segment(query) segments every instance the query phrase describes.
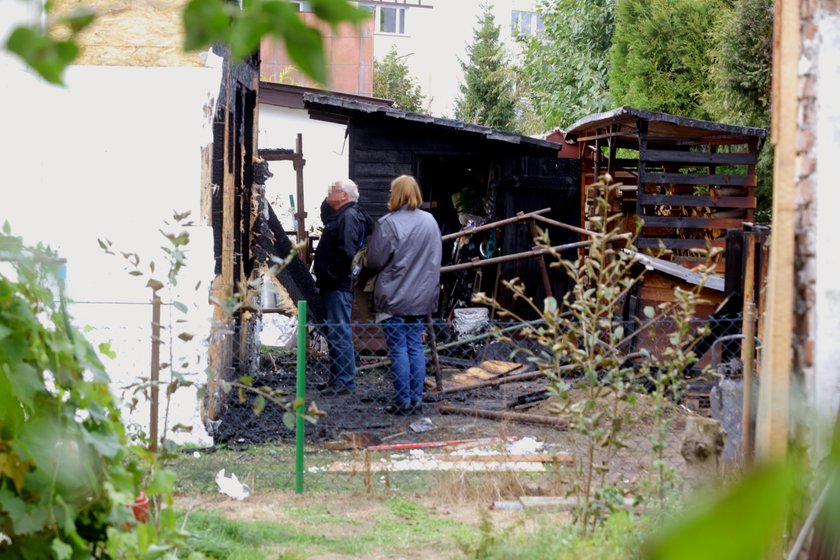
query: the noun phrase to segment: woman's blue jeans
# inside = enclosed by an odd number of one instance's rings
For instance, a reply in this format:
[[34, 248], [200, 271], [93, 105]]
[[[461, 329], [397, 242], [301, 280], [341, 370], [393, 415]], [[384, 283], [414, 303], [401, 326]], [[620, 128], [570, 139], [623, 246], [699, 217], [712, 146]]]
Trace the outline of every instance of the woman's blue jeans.
[[395, 402], [400, 405], [417, 404], [422, 401], [426, 365], [422, 338], [425, 330], [424, 317], [420, 316], [394, 316], [383, 321], [382, 327], [388, 344], [395, 392]]

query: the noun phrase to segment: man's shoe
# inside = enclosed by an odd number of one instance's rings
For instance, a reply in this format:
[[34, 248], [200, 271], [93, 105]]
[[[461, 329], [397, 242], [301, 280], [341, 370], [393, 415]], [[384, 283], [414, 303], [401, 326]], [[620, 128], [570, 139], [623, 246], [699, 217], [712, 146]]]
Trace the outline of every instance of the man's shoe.
[[348, 395], [352, 394], [354, 390], [346, 387], [338, 386], [327, 386], [326, 388], [320, 391], [320, 396], [325, 397], [332, 397]]
[[392, 404], [385, 407], [384, 411], [388, 414], [396, 416], [406, 416], [412, 414], [414, 409], [413, 405], [407, 404]]
[[318, 383], [314, 386], [319, 392], [324, 390], [333, 386], [331, 383], [327, 382], [321, 382], [323, 383]]
[[420, 402], [413, 403], [409, 406], [411, 406], [411, 414], [413, 415], [417, 415], [422, 414], [422, 401]]

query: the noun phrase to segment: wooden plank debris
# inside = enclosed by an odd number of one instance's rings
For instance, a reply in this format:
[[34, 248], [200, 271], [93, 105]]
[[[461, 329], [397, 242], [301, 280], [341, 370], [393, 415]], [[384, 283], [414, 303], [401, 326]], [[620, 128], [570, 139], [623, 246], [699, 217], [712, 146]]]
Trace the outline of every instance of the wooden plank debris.
[[[575, 497], [555, 496], [521, 496], [518, 501], [522, 504], [523, 509], [537, 509], [557, 511], [568, 511], [575, 507], [579, 504], [579, 499]], [[632, 508], [636, 506], [635, 500], [626, 497], [623, 501], [625, 507]]]
[[378, 472], [415, 471], [462, 471], [485, 472], [545, 472], [545, 466], [538, 462], [510, 462], [506, 461], [494, 462], [446, 461], [440, 461], [433, 458], [398, 461], [383, 461], [366, 463], [362, 461], [336, 462], [331, 464], [326, 468], [327, 472]]
[[567, 419], [562, 417], [504, 411], [500, 411], [454, 406], [446, 402], [442, 402], [436, 406], [436, 410], [441, 414], [457, 414], [495, 420], [506, 420], [526, 423], [552, 426], [563, 429], [568, 427], [569, 423]]

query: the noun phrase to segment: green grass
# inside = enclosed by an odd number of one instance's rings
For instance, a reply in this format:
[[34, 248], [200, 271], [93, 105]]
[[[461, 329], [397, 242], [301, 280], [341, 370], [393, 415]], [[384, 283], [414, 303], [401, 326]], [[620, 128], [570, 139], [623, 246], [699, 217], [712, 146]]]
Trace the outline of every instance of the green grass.
[[617, 513], [610, 517], [604, 525], [596, 529], [590, 535], [584, 536], [576, 527], [552, 525], [550, 516], [542, 519], [537, 530], [528, 534], [519, 532], [497, 535], [483, 526], [481, 532], [481, 538], [477, 546], [465, 551], [469, 558], [488, 560], [533, 560], [547, 558], [562, 560], [622, 560], [639, 558], [643, 539], [651, 525], [651, 519], [643, 517], [639, 519], [625, 513]]
[[[181, 515], [181, 522], [190, 536], [180, 555], [186, 557], [194, 551], [212, 558], [237, 560], [269, 558], [297, 559], [327, 553], [352, 557], [363, 557], [375, 551], [379, 554], [398, 555], [402, 552], [421, 549], [456, 550], [459, 542], [474, 543], [480, 538], [478, 529], [444, 517], [429, 514], [425, 507], [405, 498], [394, 496], [387, 501], [387, 512], [367, 520], [355, 520], [331, 515], [326, 505], [292, 508], [288, 515], [299, 522], [300, 526], [262, 521], [233, 521], [215, 513], [197, 512]], [[352, 528], [344, 534], [329, 536], [330, 526], [345, 527], [349, 524]]]
[[547, 558], [578, 560], [620, 560], [638, 558], [644, 535], [652, 528], [651, 518], [638, 519], [626, 514], [615, 514], [602, 526], [585, 537], [575, 528], [557, 524], [557, 516], [544, 514], [531, 518], [538, 529], [526, 532], [519, 525], [503, 531], [494, 528], [487, 515], [480, 527], [473, 527], [431, 514], [422, 505], [401, 496], [395, 496], [386, 500], [387, 512], [370, 519], [353, 523], [351, 529], [342, 534], [327, 536], [331, 523], [346, 527], [348, 519], [330, 515], [327, 505], [301, 508], [292, 515], [301, 522], [301, 526], [260, 521], [233, 521], [215, 513], [195, 512], [189, 514], [184, 525], [190, 536], [185, 547], [178, 555], [185, 557], [194, 552], [202, 553], [209, 558], [234, 560], [267, 559], [295, 560], [320, 555], [343, 556], [361, 559], [375, 553], [380, 557], [395, 557], [427, 550], [450, 558], [532, 560]]

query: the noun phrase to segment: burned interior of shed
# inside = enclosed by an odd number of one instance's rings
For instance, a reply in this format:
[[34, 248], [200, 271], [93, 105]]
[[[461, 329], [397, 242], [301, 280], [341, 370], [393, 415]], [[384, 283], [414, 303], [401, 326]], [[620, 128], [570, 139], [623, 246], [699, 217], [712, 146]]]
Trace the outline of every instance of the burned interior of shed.
[[[580, 226], [580, 162], [575, 159], [557, 159], [558, 144], [448, 119], [432, 117], [330, 95], [306, 94], [304, 100], [312, 118], [347, 124], [349, 137], [349, 174], [359, 185], [361, 195], [360, 204], [376, 219], [386, 214], [391, 180], [402, 174], [415, 175], [422, 189], [425, 207], [437, 220], [444, 240], [444, 251], [440, 318], [450, 318], [455, 307], [470, 306], [471, 295], [476, 292], [495, 293], [503, 305], [528, 315], [526, 308], [498, 286], [501, 278], [537, 279], [529, 284], [530, 295], [539, 302], [547, 295], [562, 297], [568, 286], [568, 279], [559, 269], [548, 267], [541, 258], [515, 258], [499, 261], [494, 258], [524, 254], [533, 248], [535, 230], [527, 218], [484, 228], [480, 226], [541, 210], [546, 218], [575, 226]], [[577, 241], [579, 236], [573, 232], [541, 223], [541, 227], [550, 229], [551, 242], [555, 245]], [[473, 235], [455, 235], [471, 227], [480, 227]], [[446, 268], [456, 264], [464, 265], [456, 271]]]

